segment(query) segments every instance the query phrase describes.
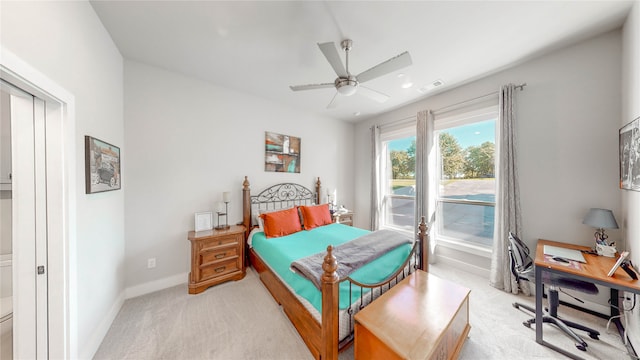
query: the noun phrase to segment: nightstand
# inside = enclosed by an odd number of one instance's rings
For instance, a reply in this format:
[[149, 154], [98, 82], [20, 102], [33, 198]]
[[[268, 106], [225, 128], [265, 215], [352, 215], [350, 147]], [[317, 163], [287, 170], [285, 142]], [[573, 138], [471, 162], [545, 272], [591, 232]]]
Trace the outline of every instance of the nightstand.
[[339, 214], [337, 213], [333, 215], [333, 221], [334, 223], [338, 223], [350, 226], [353, 226], [353, 216], [355, 214], [351, 211], [347, 211], [349, 212]]
[[209, 287], [226, 281], [243, 279], [246, 273], [246, 267], [244, 259], [245, 228], [241, 225], [232, 225], [229, 229], [223, 230], [192, 231], [188, 232], [188, 238], [191, 243], [191, 269], [188, 286], [189, 294], [196, 294], [205, 290]]

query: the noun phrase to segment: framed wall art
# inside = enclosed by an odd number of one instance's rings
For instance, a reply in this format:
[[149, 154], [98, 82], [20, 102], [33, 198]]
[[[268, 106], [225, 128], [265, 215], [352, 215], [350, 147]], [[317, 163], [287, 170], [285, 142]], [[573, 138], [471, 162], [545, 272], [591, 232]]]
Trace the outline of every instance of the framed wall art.
[[622, 127], [619, 132], [619, 149], [620, 171], [620, 188], [628, 190], [640, 191], [640, 117]]
[[115, 190], [121, 189], [120, 154], [120, 148], [90, 136], [85, 136], [85, 176], [86, 194]]
[[301, 139], [297, 137], [269, 132], [265, 132], [265, 171], [272, 172], [277, 172], [300, 173], [300, 157]]

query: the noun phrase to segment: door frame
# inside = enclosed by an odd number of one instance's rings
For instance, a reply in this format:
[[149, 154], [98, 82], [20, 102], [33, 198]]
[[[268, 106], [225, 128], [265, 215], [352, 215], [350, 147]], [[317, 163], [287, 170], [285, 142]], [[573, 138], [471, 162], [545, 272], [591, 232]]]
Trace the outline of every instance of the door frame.
[[[49, 345], [48, 354], [49, 358], [78, 358], [77, 280], [76, 225], [76, 179], [75, 96], [4, 47], [0, 47], [0, 75], [3, 79], [45, 101], [46, 131], [47, 202], [48, 270], [48, 300], [49, 316], [48, 341]], [[14, 297], [14, 303], [21, 300]], [[19, 262], [20, 258], [13, 261]]]

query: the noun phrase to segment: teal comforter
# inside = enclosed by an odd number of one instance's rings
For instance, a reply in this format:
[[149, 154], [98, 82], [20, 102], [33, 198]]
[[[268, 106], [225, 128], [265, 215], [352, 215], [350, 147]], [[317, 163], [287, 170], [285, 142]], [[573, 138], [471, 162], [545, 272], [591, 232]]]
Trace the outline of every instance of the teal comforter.
[[[315, 228], [308, 231], [304, 230], [287, 236], [276, 238], [266, 238], [263, 232], [255, 233], [252, 239], [252, 247], [267, 264], [298, 294], [310, 302], [321, 313], [321, 293], [309, 280], [294, 272], [290, 268], [292, 262], [299, 259], [321, 252], [325, 253], [328, 245], [336, 246], [354, 239], [370, 232], [369, 231], [336, 223]], [[380, 282], [399, 269], [411, 250], [411, 245], [406, 244], [391, 251], [354, 272], [350, 277], [362, 283], [373, 283]], [[349, 285], [347, 281], [340, 284], [340, 309], [345, 309], [360, 297], [359, 288], [354, 286], [351, 299], [349, 299]], [[337, 260], [340, 267], [340, 259]]]

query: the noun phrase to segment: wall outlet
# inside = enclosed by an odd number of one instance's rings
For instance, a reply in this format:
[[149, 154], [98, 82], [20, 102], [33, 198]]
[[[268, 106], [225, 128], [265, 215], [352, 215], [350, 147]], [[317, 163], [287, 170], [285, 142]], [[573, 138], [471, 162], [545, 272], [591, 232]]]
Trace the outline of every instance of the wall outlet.
[[150, 269], [155, 268], [156, 266], [156, 258], [149, 258], [147, 261], [147, 268]]

